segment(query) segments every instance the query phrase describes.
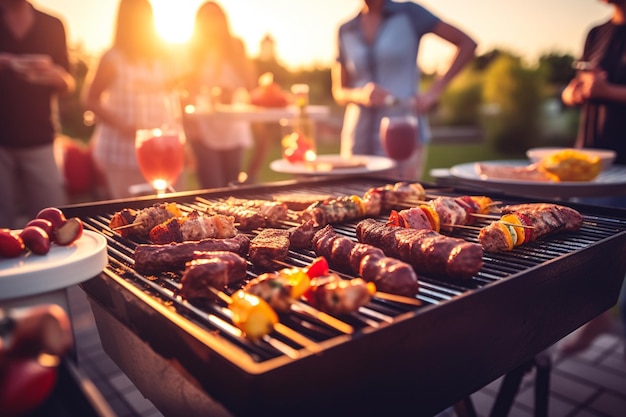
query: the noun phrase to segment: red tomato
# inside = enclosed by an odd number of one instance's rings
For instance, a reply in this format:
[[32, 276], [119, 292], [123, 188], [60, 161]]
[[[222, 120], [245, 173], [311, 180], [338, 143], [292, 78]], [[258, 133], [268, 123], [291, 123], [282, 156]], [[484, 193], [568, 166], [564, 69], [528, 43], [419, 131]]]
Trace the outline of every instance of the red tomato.
[[11, 358], [6, 358], [0, 369], [0, 408], [2, 416], [9, 417], [17, 417], [35, 409], [50, 395], [57, 381], [57, 368], [44, 366], [37, 362], [37, 360], [32, 358], [13, 357]]

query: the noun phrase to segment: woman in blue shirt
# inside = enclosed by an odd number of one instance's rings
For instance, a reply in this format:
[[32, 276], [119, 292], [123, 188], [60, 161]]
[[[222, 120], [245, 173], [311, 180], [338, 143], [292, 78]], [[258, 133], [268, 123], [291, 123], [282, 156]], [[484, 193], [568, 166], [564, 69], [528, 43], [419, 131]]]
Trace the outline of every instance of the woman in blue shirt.
[[[338, 34], [338, 58], [332, 74], [333, 96], [337, 103], [346, 106], [341, 137], [341, 155], [346, 156], [354, 154], [385, 155], [379, 136], [379, 126], [381, 118], [401, 111], [407, 106], [418, 115], [418, 142], [412, 155], [400, 163], [399, 177], [414, 180], [420, 178], [423, 160], [421, 145], [429, 141], [428, 125], [425, 116], [437, 101], [448, 84], [473, 58], [476, 44], [469, 36], [459, 29], [445, 22], [418, 4], [410, 2], [399, 3], [388, 0], [364, 0], [363, 8], [358, 15], [340, 26]], [[456, 46], [457, 52], [446, 72], [433, 83], [429, 90], [423, 93], [419, 92], [420, 76], [417, 60], [421, 36], [432, 33]], [[389, 105], [395, 102], [405, 104], [398, 106]]]

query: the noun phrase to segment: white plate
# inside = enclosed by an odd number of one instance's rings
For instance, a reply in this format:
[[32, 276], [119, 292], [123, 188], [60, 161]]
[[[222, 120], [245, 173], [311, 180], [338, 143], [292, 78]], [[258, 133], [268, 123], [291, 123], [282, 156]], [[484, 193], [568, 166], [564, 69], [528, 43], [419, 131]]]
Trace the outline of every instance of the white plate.
[[65, 288], [91, 278], [102, 272], [108, 263], [106, 239], [100, 234], [90, 231], [84, 230], [82, 236], [73, 244], [66, 246], [52, 245], [47, 255], [35, 255], [28, 252], [16, 258], [0, 259], [0, 301], [43, 293]]
[[493, 165], [520, 166], [525, 166], [529, 164], [528, 160], [506, 160], [502, 161], [482, 161], [466, 163], [453, 166], [450, 170], [451, 176], [467, 184], [488, 190], [501, 192], [516, 195], [550, 197], [554, 199], [576, 197], [605, 197], [626, 195], [626, 166], [613, 165], [604, 171], [592, 181], [563, 182], [514, 180], [514, 179], [481, 178], [474, 168], [477, 163]]
[[365, 174], [384, 171], [396, 167], [396, 162], [389, 158], [380, 156], [360, 155], [355, 155], [349, 160], [344, 159], [337, 155], [333, 154], [331, 155], [318, 155], [315, 164], [297, 163], [291, 163], [284, 159], [275, 160], [270, 163], [270, 167], [273, 171], [283, 173], [301, 175], [344, 175]]
[[526, 156], [533, 162], [538, 162], [547, 156], [560, 151], [570, 149], [592, 156], [596, 156], [600, 159], [603, 169], [606, 169], [611, 166], [616, 156], [615, 151], [603, 149], [596, 149], [586, 148], [580, 149], [557, 147], [542, 147], [538, 148], [532, 148], [526, 151]]

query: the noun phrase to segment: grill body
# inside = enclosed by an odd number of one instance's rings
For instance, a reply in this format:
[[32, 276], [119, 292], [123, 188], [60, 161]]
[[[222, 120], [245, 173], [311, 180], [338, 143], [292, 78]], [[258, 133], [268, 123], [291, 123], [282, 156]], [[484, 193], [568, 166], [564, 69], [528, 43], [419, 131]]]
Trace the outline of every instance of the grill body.
[[[626, 270], [626, 211], [570, 204], [586, 217], [580, 232], [556, 235], [515, 249], [509, 253], [483, 255], [484, 268], [471, 280], [459, 281], [421, 277], [420, 307], [377, 301], [369, 305], [366, 312], [339, 318], [353, 324], [357, 332], [346, 336], [292, 314], [281, 316], [281, 320], [316, 341], [316, 353], [299, 348], [290, 356], [228, 334], [211, 320], [220, 314], [209, 306], [192, 306], [180, 301], [170, 287], [176, 285], [176, 278], [139, 276], [132, 270], [132, 243], [116, 236], [105, 226], [114, 212], [126, 207], [141, 208], [156, 202], [148, 198], [68, 207], [63, 212], [81, 217], [87, 227], [104, 233], [109, 239], [110, 266], [99, 276], [82, 284], [90, 299], [105, 350], [164, 413], [206, 414], [207, 407], [215, 407], [211, 415], [258, 415], [262, 412], [277, 415], [363, 414], [432, 415], [520, 365], [595, 316], [614, 305]], [[228, 196], [271, 199], [272, 194], [299, 192], [361, 195], [369, 188], [395, 182], [389, 179], [375, 177], [320, 179], [168, 196], [166, 200], [196, 208], [198, 195], [209, 200]], [[306, 251], [291, 252], [288, 261], [295, 266], [304, 266], [315, 255]], [[355, 222], [335, 226], [337, 231], [353, 238]], [[460, 229], [453, 234], [476, 242], [477, 231]], [[154, 380], [165, 372], [173, 372], [161, 390], [155, 388]], [[471, 194], [461, 189], [431, 190], [440, 195]], [[494, 199], [509, 203], [528, 202], [522, 199], [492, 195]]]

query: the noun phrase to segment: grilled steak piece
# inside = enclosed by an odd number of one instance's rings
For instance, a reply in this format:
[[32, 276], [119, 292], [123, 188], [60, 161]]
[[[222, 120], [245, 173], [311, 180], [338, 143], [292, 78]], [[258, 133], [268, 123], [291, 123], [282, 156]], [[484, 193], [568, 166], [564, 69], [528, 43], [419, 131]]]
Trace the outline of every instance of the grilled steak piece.
[[411, 264], [418, 273], [442, 277], [449, 277], [465, 279], [473, 277], [482, 267], [482, 259], [483, 251], [480, 245], [466, 241], [462, 239], [445, 236], [431, 230], [424, 230], [408, 229], [397, 226], [390, 226], [372, 219], [365, 219], [358, 223], [356, 229], [357, 239], [361, 242], [371, 244], [380, 248], [389, 256], [398, 258]]
[[215, 288], [219, 290], [234, 282], [242, 280], [246, 277], [247, 265], [246, 260], [237, 254], [232, 252], [222, 251], [207, 251], [205, 252], [197, 252], [193, 255], [197, 258], [186, 263], [186, 266], [181, 279], [181, 296], [187, 300], [202, 299], [214, 299], [215, 297], [210, 288]]
[[289, 238], [289, 231], [284, 229], [264, 228], [250, 242], [249, 253], [248, 253], [251, 263], [262, 270], [275, 270], [277, 266], [275, 260], [283, 261], [287, 257], [290, 243]]
[[349, 238], [339, 234], [328, 224], [316, 233], [313, 239], [313, 248], [318, 256], [324, 256], [338, 269], [360, 275], [368, 282], [373, 282], [378, 290], [400, 295], [413, 296], [417, 294], [419, 287], [418, 278], [412, 266], [402, 261], [386, 256], [383, 251], [370, 245], [353, 241]]
[[311, 249], [311, 244], [313, 237], [315, 233], [318, 229], [315, 224], [314, 220], [308, 220], [300, 225], [289, 229], [289, 238], [291, 247], [298, 249]]
[[223, 251], [234, 252], [241, 256], [245, 256], [248, 252], [250, 241], [249, 237], [243, 234], [239, 234], [232, 238], [222, 239], [209, 238], [198, 241], [193, 241], [178, 243], [173, 243], [166, 245], [155, 245], [141, 244], [136, 247], [134, 253], [135, 269], [140, 273], [154, 273], [166, 271], [175, 271], [184, 269], [186, 263], [194, 259], [194, 252], [203, 251]]

